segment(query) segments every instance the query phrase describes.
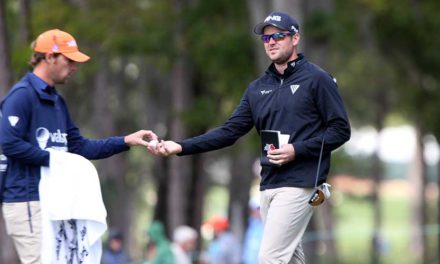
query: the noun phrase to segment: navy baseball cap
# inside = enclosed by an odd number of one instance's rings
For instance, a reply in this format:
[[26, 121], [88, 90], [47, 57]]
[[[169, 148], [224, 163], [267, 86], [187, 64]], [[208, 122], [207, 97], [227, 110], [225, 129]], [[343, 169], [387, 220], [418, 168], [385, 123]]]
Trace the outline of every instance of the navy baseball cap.
[[290, 31], [288, 32], [297, 33], [299, 30], [299, 25], [297, 21], [293, 18], [288, 15], [288, 14], [280, 12], [272, 12], [270, 15], [265, 18], [264, 22], [262, 22], [256, 25], [254, 29], [254, 33], [259, 35], [263, 35], [264, 28], [267, 26], [273, 26], [280, 29]]

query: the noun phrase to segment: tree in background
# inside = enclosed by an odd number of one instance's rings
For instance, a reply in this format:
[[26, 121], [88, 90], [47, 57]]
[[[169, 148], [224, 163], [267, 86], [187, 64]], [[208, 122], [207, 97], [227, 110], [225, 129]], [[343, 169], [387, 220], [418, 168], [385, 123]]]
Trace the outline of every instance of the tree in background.
[[1, 72], [0, 79], [0, 96], [3, 97], [7, 92], [12, 82], [12, 76], [10, 64], [10, 55], [8, 39], [7, 25], [6, 12], [6, 2], [2, 0], [0, 3], [0, 74]]
[[[0, 98], [4, 97], [12, 84], [13, 71], [11, 67], [10, 43], [8, 41], [10, 38], [8, 23], [7, 14], [9, 10], [8, 6], [5, 0], [0, 0]], [[18, 257], [14, 248], [12, 240], [7, 236], [2, 212], [0, 209], [0, 242], [1, 246], [0, 255], [0, 263], [18, 263]], [[29, 30], [25, 26], [22, 30]]]
[[423, 137], [431, 132], [437, 136], [439, 120], [433, 120], [439, 111], [437, 106], [440, 93], [439, 77], [440, 71], [440, 53], [437, 48], [440, 44], [438, 33], [439, 22], [436, 15], [440, 8], [440, 4], [436, 1], [387, 1], [372, 6], [377, 11], [376, 30], [377, 39], [385, 57], [390, 61], [398, 74], [400, 80], [398, 86], [399, 91], [398, 95], [399, 101], [398, 110], [406, 113], [417, 131], [417, 152], [415, 164], [417, 169], [413, 174], [412, 179], [415, 190], [415, 198], [412, 205], [413, 211], [413, 251], [417, 256], [421, 256], [423, 263], [427, 263], [436, 258], [436, 256], [430, 256], [428, 249], [428, 243], [425, 229], [430, 221], [425, 197], [427, 181], [426, 170], [426, 163], [423, 157]]

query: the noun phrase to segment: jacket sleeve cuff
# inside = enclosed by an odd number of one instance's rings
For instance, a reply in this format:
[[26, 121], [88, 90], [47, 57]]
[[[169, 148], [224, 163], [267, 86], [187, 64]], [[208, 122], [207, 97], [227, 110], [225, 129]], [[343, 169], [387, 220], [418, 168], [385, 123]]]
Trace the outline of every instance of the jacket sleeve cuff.
[[182, 156], [186, 155], [191, 154], [190, 149], [190, 145], [186, 143], [184, 142], [186, 141], [177, 141], [179, 142], [175, 142], [180, 145], [181, 145], [182, 150], [181, 152], [176, 155], [178, 156]]
[[300, 158], [304, 156], [306, 151], [304, 144], [303, 144], [300, 142], [296, 143], [292, 143], [294, 148], [295, 154], [295, 158]]
[[42, 160], [42, 166], [47, 166], [45, 167], [49, 166], [50, 162], [50, 152], [48, 151], [44, 151], [45, 153]]
[[119, 147], [120, 152], [129, 150], [130, 148], [130, 146], [126, 143], [125, 142], [125, 137], [123, 136], [119, 136], [121, 137], [115, 137], [117, 144]]

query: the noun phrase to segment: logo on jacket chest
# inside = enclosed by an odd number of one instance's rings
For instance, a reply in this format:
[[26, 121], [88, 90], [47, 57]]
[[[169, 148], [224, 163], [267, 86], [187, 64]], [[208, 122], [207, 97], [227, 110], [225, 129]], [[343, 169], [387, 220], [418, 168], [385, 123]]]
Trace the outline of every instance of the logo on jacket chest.
[[272, 90], [262, 90], [260, 91], [262, 95], [266, 95], [272, 92], [274, 90], [270, 89]]
[[50, 141], [51, 143], [55, 143], [65, 145], [67, 145], [67, 133], [62, 133], [58, 128], [56, 132], [50, 132], [47, 128], [43, 127], [40, 127], [36, 129], [35, 133], [35, 137], [37, 141], [39, 146], [41, 149], [45, 149], [47, 147], [47, 143]]
[[290, 85], [290, 87], [292, 94], [295, 94], [298, 89], [299, 89], [300, 85], [296, 84], [292, 85]]
[[[292, 95], [296, 93], [300, 87], [300, 85], [298, 84], [292, 84], [294, 85], [290, 85], [290, 89], [292, 93]], [[265, 95], [270, 94], [273, 90], [271, 89], [269, 90], [261, 90], [261, 95]]]

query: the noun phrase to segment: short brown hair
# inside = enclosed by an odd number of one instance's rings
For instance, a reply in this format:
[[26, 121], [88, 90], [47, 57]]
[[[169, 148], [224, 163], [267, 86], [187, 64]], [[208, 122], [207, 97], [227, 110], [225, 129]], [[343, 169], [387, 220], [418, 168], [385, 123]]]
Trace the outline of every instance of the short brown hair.
[[43, 60], [45, 59], [46, 53], [36, 52], [35, 51], [32, 55], [32, 56], [29, 62], [29, 65], [34, 68], [37, 65]]
[[[47, 53], [38, 52], [34, 52], [29, 62], [29, 65], [33, 68], [37, 65], [43, 60], [44, 60]], [[53, 53], [53, 56], [56, 57], [60, 55], [60, 53]]]

